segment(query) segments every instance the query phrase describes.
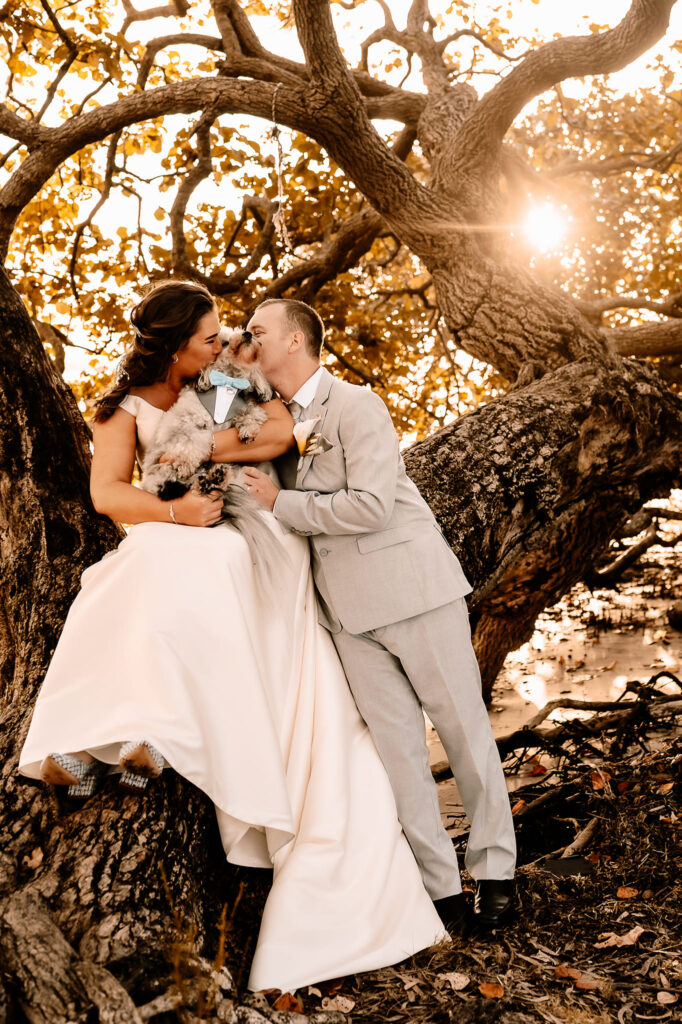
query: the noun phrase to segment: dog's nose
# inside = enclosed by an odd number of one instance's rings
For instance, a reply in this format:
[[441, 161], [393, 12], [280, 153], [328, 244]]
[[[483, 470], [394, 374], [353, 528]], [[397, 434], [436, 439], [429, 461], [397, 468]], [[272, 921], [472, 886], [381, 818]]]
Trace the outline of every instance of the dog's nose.
[[253, 340], [253, 336], [251, 332], [247, 330], [243, 330], [243, 342], [250, 342]]

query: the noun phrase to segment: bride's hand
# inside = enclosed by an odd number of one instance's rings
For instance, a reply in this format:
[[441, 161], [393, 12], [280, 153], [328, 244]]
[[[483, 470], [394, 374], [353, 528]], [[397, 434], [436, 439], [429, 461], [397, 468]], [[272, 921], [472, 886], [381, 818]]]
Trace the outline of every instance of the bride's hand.
[[203, 527], [215, 525], [221, 518], [223, 509], [222, 502], [222, 492], [215, 490], [206, 495], [190, 490], [179, 499], [173, 500], [173, 508], [176, 519], [179, 524]]

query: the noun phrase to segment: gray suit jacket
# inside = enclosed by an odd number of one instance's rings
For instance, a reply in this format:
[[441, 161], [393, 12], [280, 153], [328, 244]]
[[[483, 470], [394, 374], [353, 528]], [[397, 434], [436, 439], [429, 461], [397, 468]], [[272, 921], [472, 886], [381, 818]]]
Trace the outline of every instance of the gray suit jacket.
[[320, 622], [334, 633], [342, 628], [356, 634], [406, 619], [447, 603], [473, 590], [424, 499], [407, 475], [390, 415], [382, 399], [370, 390], [336, 379], [326, 369], [305, 418], [322, 417], [316, 429], [332, 444], [330, 450], [298, 460], [295, 450], [277, 460], [277, 467], [285, 489], [279, 492], [273, 511], [276, 517], [294, 532], [310, 537], [313, 572], [320, 599]]

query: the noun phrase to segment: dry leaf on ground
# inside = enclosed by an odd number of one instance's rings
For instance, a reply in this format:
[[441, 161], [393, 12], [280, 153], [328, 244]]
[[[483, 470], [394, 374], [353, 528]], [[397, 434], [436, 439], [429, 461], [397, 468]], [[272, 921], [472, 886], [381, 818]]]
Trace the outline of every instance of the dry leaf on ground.
[[599, 939], [604, 940], [594, 944], [595, 948], [620, 947], [635, 945], [638, 940], [645, 929], [641, 926], [637, 925], [624, 935], [620, 936], [613, 932], [604, 932], [599, 934]]
[[584, 991], [596, 991], [602, 986], [602, 980], [588, 973], [581, 973], [580, 977], [575, 982], [575, 988]]
[[671, 1005], [677, 1002], [678, 997], [675, 993], [668, 991], [661, 990], [657, 994], [657, 1000], [660, 1004], [667, 1005]]
[[487, 998], [501, 998], [504, 994], [504, 990], [501, 985], [493, 983], [480, 983], [478, 988], [482, 995]]
[[558, 965], [554, 971], [554, 977], [557, 979], [569, 979], [575, 981], [580, 977], [582, 972], [579, 969], [570, 967], [566, 965]]
[[332, 997], [324, 997], [321, 1004], [323, 1010], [328, 1011], [338, 1011], [344, 1013], [349, 1013], [355, 1007], [355, 1000], [344, 996], [339, 995]]
[[639, 894], [639, 890], [635, 888], [626, 886], [622, 886], [618, 888], [616, 895], [618, 899], [631, 899], [635, 897]]
[[436, 978], [436, 984], [440, 989], [448, 983], [454, 991], [461, 991], [469, 984], [470, 979], [467, 975], [457, 972], [439, 973]]
[[303, 1005], [299, 999], [290, 993], [284, 993], [276, 999], [272, 1007], [277, 1010], [281, 1010], [290, 1012], [303, 1013]]

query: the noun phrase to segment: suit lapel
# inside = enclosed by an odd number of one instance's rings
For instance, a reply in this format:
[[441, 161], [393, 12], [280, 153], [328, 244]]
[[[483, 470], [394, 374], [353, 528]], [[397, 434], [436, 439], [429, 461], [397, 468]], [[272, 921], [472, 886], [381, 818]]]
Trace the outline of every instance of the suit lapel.
[[216, 399], [216, 388], [212, 388], [206, 391], [197, 391], [196, 393], [199, 400], [208, 412], [213, 420], [214, 416]]
[[[328, 400], [334, 380], [333, 375], [324, 368], [313, 402], [306, 415], [305, 419], [313, 419], [319, 416], [320, 422], [315, 429], [315, 433], [322, 433], [325, 419], [328, 409]], [[306, 456], [300, 460], [296, 480], [296, 487], [300, 489], [307, 474], [314, 460], [314, 456]]]

